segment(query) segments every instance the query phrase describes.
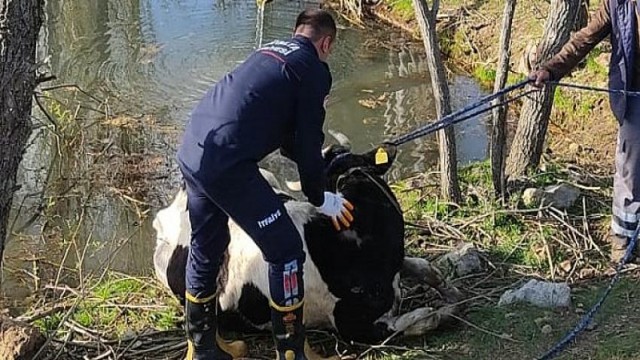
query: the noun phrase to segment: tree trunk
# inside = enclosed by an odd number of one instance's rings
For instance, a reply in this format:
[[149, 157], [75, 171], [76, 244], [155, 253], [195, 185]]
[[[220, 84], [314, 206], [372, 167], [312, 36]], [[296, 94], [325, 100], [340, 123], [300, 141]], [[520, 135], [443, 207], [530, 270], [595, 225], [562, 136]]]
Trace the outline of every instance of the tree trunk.
[[[442, 118], [451, 112], [449, 89], [439, 48], [437, 41], [436, 28], [436, 17], [438, 9], [439, 0], [434, 0], [433, 9], [429, 10], [428, 6], [425, 0], [413, 0], [413, 4], [426, 51], [428, 68], [430, 72], [434, 99], [438, 118]], [[438, 137], [440, 152], [441, 189], [443, 197], [449, 201], [455, 203], [459, 203], [461, 198], [458, 180], [455, 135], [453, 126], [438, 132]]]
[[23, 153], [32, 128], [30, 119], [32, 106], [32, 98], [34, 90], [37, 84], [35, 59], [38, 36], [42, 24], [44, 0], [0, 0], [0, 135], [0, 211], [0, 265], [3, 256], [9, 216], [14, 192], [17, 190], [16, 177], [19, 164], [22, 159]]
[[[492, 179], [495, 193], [504, 199], [504, 168], [506, 137], [506, 121], [507, 105], [499, 107], [493, 109], [493, 123], [491, 139], [491, 149], [490, 153], [492, 169]], [[494, 87], [494, 92], [498, 92], [505, 87], [509, 71], [510, 45], [512, 25], [516, 4], [516, 0], [506, 0], [504, 9], [500, 43], [500, 50], [498, 66]], [[505, 97], [500, 97], [492, 102], [496, 104], [503, 101]]]
[[[523, 176], [529, 171], [533, 170], [538, 166], [542, 153], [555, 89], [548, 86], [542, 90], [529, 95], [524, 102], [519, 122], [506, 165], [506, 178], [511, 181]], [[543, 36], [534, 65], [534, 68], [548, 60], [557, 53], [568, 40], [577, 17], [580, 0], [552, 0]]]

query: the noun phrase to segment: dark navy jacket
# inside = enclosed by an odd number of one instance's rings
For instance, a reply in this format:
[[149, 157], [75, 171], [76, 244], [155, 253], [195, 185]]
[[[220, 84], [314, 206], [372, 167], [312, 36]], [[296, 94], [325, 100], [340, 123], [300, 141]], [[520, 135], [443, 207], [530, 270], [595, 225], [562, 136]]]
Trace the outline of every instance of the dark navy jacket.
[[[634, 82], [635, 68], [635, 57], [637, 49], [638, 35], [636, 11], [636, 1], [618, 0], [610, 0], [611, 34], [611, 38], [612, 50], [609, 69], [609, 88], [616, 89], [631, 90]], [[620, 121], [625, 117], [627, 109], [627, 96], [620, 94], [616, 94], [610, 93], [610, 102], [612, 110], [617, 119]]]
[[275, 41], [254, 52], [247, 60], [225, 76], [209, 90], [193, 111], [178, 152], [178, 159], [183, 170], [204, 184], [224, 178], [225, 173], [241, 168], [248, 163], [256, 163], [275, 150], [281, 149], [282, 153], [297, 163], [303, 191], [312, 204], [320, 206], [324, 199], [325, 176], [321, 150], [324, 140], [323, 126], [325, 115], [324, 103], [332, 84], [332, 80], [328, 65], [320, 60], [315, 48], [308, 38], [297, 36], [285, 41]]

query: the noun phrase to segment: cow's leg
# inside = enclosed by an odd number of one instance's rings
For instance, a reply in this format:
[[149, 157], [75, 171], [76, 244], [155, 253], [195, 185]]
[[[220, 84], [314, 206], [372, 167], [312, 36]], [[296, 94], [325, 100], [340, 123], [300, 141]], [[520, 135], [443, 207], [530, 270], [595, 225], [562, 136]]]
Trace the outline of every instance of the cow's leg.
[[401, 273], [401, 277], [409, 277], [426, 284], [430, 286], [439, 292], [447, 302], [454, 303], [462, 299], [463, 295], [457, 288], [448, 284], [440, 271], [427, 260], [425, 259], [414, 257], [405, 257], [403, 263]]
[[430, 307], [422, 307], [398, 316], [383, 317], [376, 322], [379, 324], [384, 324], [388, 333], [392, 334], [399, 333], [404, 336], [419, 336], [436, 329], [446, 321], [450, 319], [452, 314], [455, 314], [457, 310], [452, 306], [445, 306], [437, 310]]

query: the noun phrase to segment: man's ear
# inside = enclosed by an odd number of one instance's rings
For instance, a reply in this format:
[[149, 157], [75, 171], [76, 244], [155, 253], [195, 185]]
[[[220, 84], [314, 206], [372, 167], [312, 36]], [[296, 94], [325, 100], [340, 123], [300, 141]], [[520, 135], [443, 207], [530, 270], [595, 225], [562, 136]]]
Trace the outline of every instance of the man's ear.
[[330, 36], [325, 36], [327, 37], [324, 37], [321, 44], [322, 50], [325, 53], [329, 52], [330, 50], [334, 39]]

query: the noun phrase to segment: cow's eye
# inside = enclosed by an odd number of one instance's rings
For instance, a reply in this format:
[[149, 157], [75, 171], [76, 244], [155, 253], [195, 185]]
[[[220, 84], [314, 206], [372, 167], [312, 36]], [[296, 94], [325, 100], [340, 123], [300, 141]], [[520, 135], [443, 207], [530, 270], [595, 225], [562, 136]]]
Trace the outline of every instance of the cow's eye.
[[359, 294], [363, 293], [363, 291], [361, 287], [357, 286], [356, 287], [352, 287], [350, 290], [351, 292], [355, 294]]

